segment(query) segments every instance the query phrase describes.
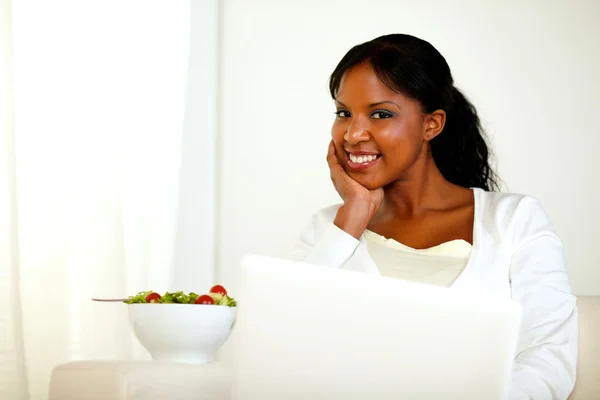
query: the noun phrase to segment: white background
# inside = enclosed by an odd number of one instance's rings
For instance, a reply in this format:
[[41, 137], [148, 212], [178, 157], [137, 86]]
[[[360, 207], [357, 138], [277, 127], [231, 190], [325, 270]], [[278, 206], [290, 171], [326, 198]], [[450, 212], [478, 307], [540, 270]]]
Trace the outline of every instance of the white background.
[[542, 201], [565, 245], [568, 269], [575, 294], [600, 294], [600, 213], [598, 205], [598, 149], [600, 145], [600, 129], [596, 119], [600, 105], [600, 2], [594, 1], [399, 1], [316, 1], [293, 2], [228, 0], [222, 3], [221, 76], [219, 178], [218, 259], [221, 282], [235, 286], [239, 258], [247, 252], [284, 256], [298, 232], [318, 208], [339, 200], [330, 184], [325, 159], [334, 107], [327, 91], [327, 78], [349, 47], [389, 32], [409, 33], [430, 41], [447, 59], [457, 83], [477, 107], [497, 155], [498, 170], [509, 191], [531, 194]]

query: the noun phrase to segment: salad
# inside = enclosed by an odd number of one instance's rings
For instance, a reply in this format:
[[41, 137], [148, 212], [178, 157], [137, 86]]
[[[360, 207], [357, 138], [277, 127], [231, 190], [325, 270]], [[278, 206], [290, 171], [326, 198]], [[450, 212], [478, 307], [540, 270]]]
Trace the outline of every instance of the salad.
[[193, 292], [186, 294], [182, 291], [172, 293], [168, 292], [161, 296], [159, 293], [152, 291], [144, 291], [132, 296], [130, 296], [123, 302], [128, 304], [151, 303], [176, 304], [191, 304], [214, 305], [233, 307], [237, 307], [237, 303], [235, 299], [229, 296], [225, 288], [220, 285], [214, 285], [207, 294], [199, 295]]

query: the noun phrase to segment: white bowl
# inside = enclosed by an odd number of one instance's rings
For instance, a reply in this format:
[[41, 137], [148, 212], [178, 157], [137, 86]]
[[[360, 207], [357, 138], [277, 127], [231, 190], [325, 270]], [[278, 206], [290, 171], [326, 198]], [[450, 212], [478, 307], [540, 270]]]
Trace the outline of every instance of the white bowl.
[[139, 341], [146, 349], [154, 360], [178, 362], [196, 364], [205, 364], [214, 360], [216, 352], [229, 339], [236, 317], [236, 308], [224, 306], [187, 304], [129, 304], [129, 317], [135, 335]]

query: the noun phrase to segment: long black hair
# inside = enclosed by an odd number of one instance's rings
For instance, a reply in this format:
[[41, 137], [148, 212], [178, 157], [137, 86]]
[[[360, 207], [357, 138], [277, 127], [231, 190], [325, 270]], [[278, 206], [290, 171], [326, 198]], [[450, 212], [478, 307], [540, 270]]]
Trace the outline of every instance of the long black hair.
[[454, 81], [449, 67], [444, 57], [427, 41], [405, 34], [393, 34], [383, 36], [353, 47], [341, 60], [330, 77], [329, 89], [334, 100], [344, 73], [353, 67], [364, 62], [369, 62], [380, 80], [391, 89], [420, 102], [423, 112], [429, 113], [439, 109], [446, 111], [446, 121], [442, 132], [430, 141], [433, 159], [444, 178], [450, 182], [466, 188], [477, 187], [489, 191], [499, 189], [498, 177], [490, 165], [489, 159], [491, 155], [484, 132], [475, 108], [469, 101], [454, 85]]

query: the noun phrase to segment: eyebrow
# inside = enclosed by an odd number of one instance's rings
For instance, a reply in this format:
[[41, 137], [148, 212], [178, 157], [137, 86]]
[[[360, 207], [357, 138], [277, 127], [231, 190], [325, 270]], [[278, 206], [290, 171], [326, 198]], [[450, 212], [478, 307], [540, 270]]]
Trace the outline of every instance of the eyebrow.
[[[368, 107], [370, 108], [378, 106], [385, 104], [391, 104], [395, 106], [399, 109], [401, 109], [401, 107], [399, 105], [392, 101], [386, 100], [387, 101], [383, 101], [370, 104], [369, 105]], [[336, 99], [335, 101], [343, 107], [346, 108], [348, 108], [345, 104], [340, 101]]]
[[392, 101], [383, 101], [379, 102], [373, 103], [369, 105], [369, 108], [374, 107], [385, 104], [392, 104], [395, 106], [400, 109], [401, 108], [399, 105]]

